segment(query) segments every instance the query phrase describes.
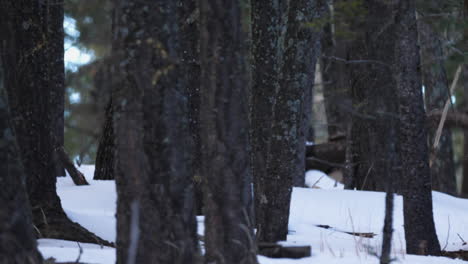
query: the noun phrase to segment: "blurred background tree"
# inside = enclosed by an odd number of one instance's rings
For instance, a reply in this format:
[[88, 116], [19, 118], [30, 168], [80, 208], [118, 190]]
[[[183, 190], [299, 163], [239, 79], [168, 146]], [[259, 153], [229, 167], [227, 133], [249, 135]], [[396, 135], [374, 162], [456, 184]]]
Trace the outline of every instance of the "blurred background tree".
[[112, 5], [110, 0], [93, 1], [65, 0], [65, 18], [64, 25], [66, 34], [65, 47], [66, 80], [65, 125], [65, 147], [72, 158], [79, 163], [94, 163], [99, 138], [103, 124], [106, 101], [109, 95], [109, 91], [106, 87], [109, 82], [108, 75], [100, 74], [111, 49], [112, 13]]

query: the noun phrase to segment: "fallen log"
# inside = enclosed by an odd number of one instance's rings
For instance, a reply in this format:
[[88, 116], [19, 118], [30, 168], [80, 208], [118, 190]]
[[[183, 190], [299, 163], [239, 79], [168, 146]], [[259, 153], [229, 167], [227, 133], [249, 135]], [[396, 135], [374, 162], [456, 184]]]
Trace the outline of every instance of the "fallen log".
[[89, 185], [84, 176], [75, 166], [73, 162], [71, 160], [63, 147], [59, 147], [57, 150], [58, 155], [64, 167], [71, 177], [73, 181], [76, 185]]
[[[345, 164], [346, 142], [344, 136], [340, 135], [332, 139], [332, 141], [315, 145], [306, 145], [306, 170], [319, 170], [328, 174], [337, 169], [343, 169]], [[466, 129], [468, 129], [468, 114], [460, 111], [450, 111], [447, 115], [445, 123], [445, 127], [456, 127]], [[437, 127], [438, 124], [442, 115], [442, 110], [434, 110], [427, 113], [427, 124], [431, 127]]]
[[339, 140], [341, 141], [336, 141], [324, 143], [323, 144], [311, 145], [306, 146], [306, 170], [319, 170], [328, 173], [335, 169], [344, 167], [346, 146], [344, 140]]
[[453, 259], [457, 259], [468, 260], [468, 251], [464, 250], [454, 251], [444, 251], [444, 249], [441, 253], [442, 256], [448, 257]]
[[348, 234], [354, 236], [362, 237], [367, 238], [372, 238], [377, 235], [377, 234], [370, 232], [353, 232], [340, 230], [336, 228], [334, 228], [328, 225], [317, 225], [315, 226], [321, 228], [325, 229], [329, 229], [338, 232]]
[[307, 257], [311, 256], [311, 246], [284, 246], [279, 244], [273, 243], [258, 243], [258, 254], [268, 257], [273, 258], [291, 258], [295, 259]]

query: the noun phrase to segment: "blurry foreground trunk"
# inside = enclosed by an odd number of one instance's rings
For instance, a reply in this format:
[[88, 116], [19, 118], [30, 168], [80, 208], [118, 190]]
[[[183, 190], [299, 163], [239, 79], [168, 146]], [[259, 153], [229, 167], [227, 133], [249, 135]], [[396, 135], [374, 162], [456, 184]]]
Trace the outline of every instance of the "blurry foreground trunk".
[[241, 9], [239, 1], [221, 0], [199, 0], [201, 37], [200, 42], [201, 74], [200, 114], [202, 157], [202, 172], [204, 185], [205, 211], [205, 263], [246, 264], [257, 263], [256, 254], [256, 247], [253, 237], [253, 227], [249, 220], [248, 208], [246, 202], [251, 194], [251, 184], [246, 176], [250, 173], [249, 150], [249, 132], [247, 72], [245, 68], [245, 38], [241, 25]]

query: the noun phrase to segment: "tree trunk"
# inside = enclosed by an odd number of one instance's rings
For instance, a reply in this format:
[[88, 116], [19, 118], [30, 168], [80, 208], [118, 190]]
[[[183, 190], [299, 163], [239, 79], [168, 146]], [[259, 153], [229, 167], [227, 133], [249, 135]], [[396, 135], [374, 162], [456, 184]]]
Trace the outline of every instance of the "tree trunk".
[[189, 65], [181, 60], [184, 51], [181, 47], [180, 14], [177, 7], [182, 3], [170, 0], [162, 1], [153, 1], [115, 0], [113, 56], [118, 60], [114, 65], [113, 97], [114, 109], [114, 131], [116, 140], [115, 175], [118, 196], [117, 213], [117, 263], [197, 263], [198, 243], [196, 236], [196, 221], [194, 213], [191, 162], [190, 158], [192, 142], [189, 132], [188, 105], [188, 90], [189, 80], [182, 74]]
[[431, 182], [430, 171], [428, 160], [427, 134], [422, 93], [421, 89], [422, 85], [421, 79], [419, 50], [417, 36], [417, 27], [414, 2], [407, 0], [399, 0], [398, 5], [395, 9], [396, 37], [394, 70], [399, 104], [400, 127], [399, 132], [402, 178], [406, 248], [408, 254], [431, 255], [440, 255], [440, 245], [435, 230], [432, 209]]
[[[316, 61], [320, 51], [320, 32], [311, 27], [304, 27], [303, 23], [310, 22], [322, 15], [326, 4], [322, 1], [294, 1], [290, 3], [286, 24], [282, 11], [287, 8], [272, 2], [266, 3], [253, 0], [254, 78], [252, 119], [253, 129], [253, 154], [252, 158], [255, 185], [256, 215], [258, 234], [258, 239], [263, 242], [275, 242], [279, 240], [285, 240], [288, 232], [288, 222], [290, 201], [292, 186], [304, 186], [306, 131], [310, 116], [306, 112], [310, 110], [311, 98], [311, 90], [314, 84], [314, 78]], [[287, 29], [284, 38], [281, 32], [284, 24]], [[306, 10], [306, 16], [299, 15]]]
[[96, 158], [94, 176], [94, 180], [114, 180], [114, 172], [113, 168], [114, 164], [115, 148], [115, 142], [113, 127], [113, 108], [112, 99], [109, 99], [105, 112], [105, 117], [104, 124], [99, 142]]
[[[2, 84], [3, 78], [2, 72], [1, 57], [0, 59], [0, 143], [0, 177], [1, 187], [0, 198], [0, 264], [38, 264], [42, 263], [42, 258], [37, 248], [36, 239], [33, 232], [31, 209], [27, 196], [25, 182], [25, 176], [21, 162], [12, 124], [10, 120], [6, 92]], [[0, 27], [0, 36], [5, 32]], [[3, 4], [0, 4], [0, 9], [6, 8]], [[4, 15], [2, 11], [0, 10], [0, 15]]]
[[[282, 115], [293, 122], [290, 128], [292, 130], [297, 129], [296, 136], [289, 137], [290, 142], [286, 143], [290, 149], [284, 153], [285, 157], [291, 155], [295, 155], [295, 159], [292, 165], [293, 186], [300, 187], [305, 187], [305, 161], [306, 143], [309, 130], [312, 114], [313, 89], [315, 81], [315, 73], [317, 61], [321, 51], [321, 45], [320, 41], [322, 33], [321, 29], [318, 29], [311, 26], [307, 27], [303, 24], [312, 22], [321, 18], [328, 9], [326, 1], [322, 0], [303, 0], [291, 2], [286, 38], [285, 57], [282, 71], [284, 75], [281, 84], [281, 88], [278, 95], [279, 99], [276, 104], [276, 109], [277, 113], [273, 113], [276, 119]], [[292, 105], [287, 107], [287, 112], [282, 112], [278, 106], [283, 103], [288, 104], [288, 102], [299, 102], [299, 109]], [[303, 18], [301, 15], [304, 11], [306, 15]], [[284, 134], [288, 129], [282, 128]], [[279, 130], [277, 136], [282, 135]], [[284, 91], [284, 97], [281, 95]], [[281, 122], [285, 120], [280, 118]]]
[[[463, 175], [461, 193], [464, 197], [468, 197], [468, 127], [466, 127], [463, 133], [464, 137], [463, 156], [462, 162], [463, 170]], [[468, 114], [468, 66], [464, 64], [462, 71], [463, 80], [465, 81], [461, 82], [464, 84], [463, 91], [463, 97], [464, 105], [463, 105], [465, 113]]]
[[392, 240], [393, 230], [393, 222], [394, 202], [394, 198], [392, 178], [387, 175], [386, 184], [387, 191], [386, 189], [385, 208], [385, 214], [383, 231], [382, 246], [381, 254], [380, 259], [380, 264], [389, 264], [392, 262], [391, 253]]
[[199, 39], [200, 35], [199, 22], [199, 13], [196, 0], [186, 0], [179, 8], [181, 14], [180, 18], [184, 25], [180, 28], [181, 32], [181, 42], [182, 48], [185, 52], [182, 54], [182, 58], [186, 65], [183, 75], [191, 82], [188, 86], [189, 114], [189, 127], [193, 142], [192, 168], [193, 172], [192, 177], [194, 187], [196, 214], [203, 214], [203, 199], [202, 184], [203, 178], [201, 168], [201, 154], [200, 131], [199, 117], [200, 101], [200, 72], [199, 49]]
[[287, 1], [282, 1], [278, 4], [274, 1], [266, 1], [252, 0], [252, 28], [253, 50], [253, 65], [252, 112], [252, 155], [251, 159], [255, 193], [255, 210], [258, 241], [266, 242], [275, 242], [279, 240], [285, 240], [288, 230], [289, 203], [291, 193], [292, 175], [273, 175], [268, 167], [271, 154], [269, 147], [272, 136], [273, 107], [280, 84], [284, 36], [281, 30], [286, 27], [285, 16], [287, 8]]
[[[365, 22], [354, 26], [363, 28], [351, 45], [349, 53], [349, 75], [354, 109], [348, 111], [352, 117], [351, 140], [351, 167], [353, 179], [346, 180], [348, 189], [356, 188], [366, 190], [385, 191], [385, 175], [387, 175], [386, 169], [390, 159], [396, 158], [397, 144], [396, 131], [398, 127], [398, 114], [395, 89], [395, 82], [392, 76], [391, 65], [394, 55], [394, 41], [395, 36], [393, 23], [388, 23], [392, 19], [390, 15], [392, 10], [389, 2], [373, 0], [364, 1], [367, 12]], [[393, 185], [398, 186], [398, 170], [394, 167], [388, 176], [393, 177]]]
[[221, 0], [200, 0], [201, 36], [200, 42], [201, 74], [200, 120], [201, 128], [202, 166], [205, 186], [204, 190], [205, 204], [205, 263], [224, 263], [229, 264], [246, 263], [257, 263], [256, 256], [256, 247], [253, 237], [253, 229], [249, 220], [247, 207], [245, 193], [250, 193], [251, 185], [246, 175], [250, 174], [249, 151], [249, 133], [247, 72], [245, 66], [245, 40], [241, 24], [242, 13], [239, 1]]
[[[450, 96], [447, 77], [444, 65], [444, 55], [441, 42], [436, 34], [430, 25], [419, 19], [418, 24], [419, 41], [421, 49], [421, 64], [423, 84], [425, 88], [425, 99], [426, 111], [443, 110], [445, 103]], [[437, 130], [437, 125], [429, 129], [428, 143], [431, 151], [430, 155], [431, 165], [432, 189], [454, 195], [456, 194], [456, 185], [455, 170], [453, 158], [452, 140], [451, 129], [445, 125], [440, 138], [439, 146], [437, 149], [433, 149], [435, 135]]]
[[[333, 21], [325, 26], [322, 41], [322, 57], [321, 61], [322, 69], [323, 83], [324, 87], [323, 92], [326, 112], [329, 141], [333, 140], [334, 138], [346, 135], [347, 124], [350, 120], [349, 111], [351, 105], [350, 84], [348, 74], [349, 70], [347, 69], [348, 65], [342, 61], [348, 59], [348, 47], [351, 41], [339, 36], [337, 32], [338, 22]], [[344, 0], [335, 0], [333, 5], [344, 3]], [[335, 17], [332, 12], [331, 17]]]
[[110, 243], [99, 238], [68, 219], [61, 206], [60, 200], [56, 192], [56, 159], [53, 158], [56, 142], [53, 135], [56, 131], [56, 124], [53, 119], [57, 116], [51, 114], [58, 112], [51, 103], [50, 97], [52, 86], [58, 89], [61, 77], [53, 77], [54, 74], [63, 75], [62, 71], [56, 73], [60, 59], [64, 55], [52, 44], [59, 36], [51, 37], [50, 32], [61, 34], [63, 25], [63, 5], [57, 5], [48, 1], [26, 0], [13, 2], [7, 0], [3, 5], [5, 23], [1, 24], [5, 33], [2, 48], [2, 60], [5, 66], [5, 84], [10, 103], [13, 123], [17, 136], [22, 162], [25, 168], [27, 188], [33, 214], [33, 222], [38, 231], [38, 235], [42, 237], [55, 238], [110, 245]]
[[65, 176], [64, 166], [61, 161], [60, 154], [56, 151], [64, 147], [64, 133], [65, 83], [64, 52], [64, 31], [63, 27], [64, 13], [64, 6], [50, 2], [48, 6], [49, 11], [49, 23], [47, 31], [49, 42], [50, 65], [49, 69], [50, 83], [50, 98], [52, 127], [51, 132], [54, 143], [55, 175], [58, 176]]

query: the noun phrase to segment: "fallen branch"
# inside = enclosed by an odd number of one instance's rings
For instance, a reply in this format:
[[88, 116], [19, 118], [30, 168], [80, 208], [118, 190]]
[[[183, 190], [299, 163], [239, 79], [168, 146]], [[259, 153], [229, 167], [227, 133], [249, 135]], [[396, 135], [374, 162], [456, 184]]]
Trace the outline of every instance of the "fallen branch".
[[89, 185], [84, 176], [75, 166], [71, 160], [63, 147], [61, 147], [57, 149], [58, 154], [62, 163], [64, 167], [67, 171], [76, 185]]
[[338, 232], [348, 234], [354, 236], [368, 238], [372, 238], [377, 235], [377, 234], [370, 232], [352, 232], [340, 230], [335, 228], [328, 225], [317, 225], [315, 226], [321, 228], [325, 229], [329, 229]]
[[441, 255], [447, 257], [454, 259], [457, 259], [468, 260], [468, 251], [462, 250], [458, 250], [460, 251], [443, 251], [442, 250]]
[[330, 172], [336, 168], [343, 168], [345, 160], [345, 152], [346, 146], [344, 140], [340, 140], [321, 144], [306, 146], [306, 170], [318, 170], [323, 171], [326, 173]]
[[311, 246], [284, 246], [279, 244], [273, 243], [258, 243], [258, 254], [272, 258], [291, 258], [295, 259], [307, 257], [311, 256]]

